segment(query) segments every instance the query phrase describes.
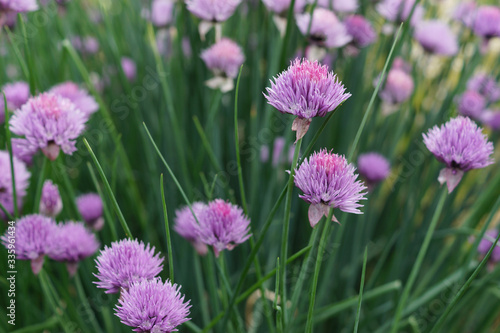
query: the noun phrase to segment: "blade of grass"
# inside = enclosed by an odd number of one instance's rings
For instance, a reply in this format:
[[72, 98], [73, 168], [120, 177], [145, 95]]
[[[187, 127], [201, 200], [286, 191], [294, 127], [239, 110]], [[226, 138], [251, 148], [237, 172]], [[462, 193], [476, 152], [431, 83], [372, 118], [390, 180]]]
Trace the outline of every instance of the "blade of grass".
[[367, 247], [365, 247], [363, 262], [362, 274], [361, 277], [360, 288], [358, 304], [356, 315], [354, 330], [354, 333], [358, 332], [359, 323], [361, 312], [361, 308], [363, 296], [363, 293], [365, 278], [367, 261], [368, 251]]
[[115, 197], [112, 191], [108, 181], [102, 168], [98, 160], [89, 144], [84, 137], [83, 141], [89, 152], [96, 168], [100, 176], [103, 183], [108, 196], [111, 201], [116, 214], [125, 233], [127, 238], [133, 238], [132, 234]]
[[163, 174], [161, 174], [160, 179], [161, 195], [162, 199], [163, 211], [165, 223], [166, 236], [169, 266], [169, 276], [171, 283], [174, 283], [174, 275], [173, 258], [171, 240], [170, 235], [170, 231], [168, 218], [167, 209], [165, 198], [163, 176]]
[[11, 177], [12, 189], [13, 195], [14, 217], [15, 219], [19, 216], [17, 200], [17, 194], [15, 178], [15, 172], [13, 158], [11, 139], [11, 133], [9, 129], [9, 118], [10, 116], [7, 104], [5, 93], [2, 92], [4, 103], [5, 127], [6, 141], [7, 149], [9, 154]]
[[26, 28], [23, 17], [21, 13], [19, 13], [18, 16], [18, 20], [22, 33], [24, 41], [25, 53], [25, 54], [29, 76], [29, 81], [30, 93], [33, 97], [36, 94], [35, 71], [34, 69], [33, 56], [30, 50], [26, 29]]
[[239, 71], [235, 92], [234, 113], [234, 124], [235, 146], [237, 163], [238, 177], [242, 205], [245, 215], [248, 215], [248, 211], [245, 193], [241, 164], [241, 159], [239, 149], [239, 142], [238, 119], [238, 95], [241, 76], [243, 65], [241, 65]]

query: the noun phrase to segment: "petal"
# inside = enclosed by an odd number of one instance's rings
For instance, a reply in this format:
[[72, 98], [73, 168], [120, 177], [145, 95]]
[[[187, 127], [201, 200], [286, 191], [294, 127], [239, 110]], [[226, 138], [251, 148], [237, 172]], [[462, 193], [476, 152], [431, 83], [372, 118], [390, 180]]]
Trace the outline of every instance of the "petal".
[[311, 227], [314, 228], [324, 215], [328, 217], [329, 210], [329, 207], [325, 205], [321, 204], [314, 204], [316, 205], [311, 204], [309, 207], [308, 212], [308, 216]]
[[297, 116], [293, 122], [292, 126], [292, 130], [297, 132], [296, 135], [296, 142], [302, 138], [307, 132], [309, 128], [311, 121], [311, 119], [299, 118]]
[[446, 182], [448, 188], [448, 192], [451, 193], [458, 184], [462, 178], [464, 174], [464, 171], [455, 169], [447, 168], [443, 168], [440, 172], [438, 179], [441, 185], [442, 184]]

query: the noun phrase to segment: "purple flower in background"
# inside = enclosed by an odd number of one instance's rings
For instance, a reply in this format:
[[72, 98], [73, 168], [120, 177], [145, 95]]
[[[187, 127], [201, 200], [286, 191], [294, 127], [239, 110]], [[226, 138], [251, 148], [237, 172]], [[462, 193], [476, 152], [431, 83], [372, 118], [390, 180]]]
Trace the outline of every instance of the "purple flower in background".
[[[294, 181], [296, 186], [305, 193], [298, 196], [311, 204], [308, 213], [309, 221], [313, 229], [323, 216], [328, 216], [330, 208], [337, 208], [345, 212], [357, 214], [363, 214], [358, 208], [363, 206], [357, 202], [366, 199], [363, 192], [366, 188], [361, 181], [357, 180], [358, 176], [355, 172], [355, 167], [347, 162], [344, 156], [338, 155], [323, 149], [318, 152], [313, 153], [308, 159], [306, 158], [303, 162], [295, 171]], [[338, 222], [334, 215], [332, 221]]]
[[129, 289], [123, 291], [116, 307], [116, 316], [119, 317], [122, 323], [128, 326], [133, 327], [135, 332], [168, 333], [178, 331], [176, 327], [189, 320], [188, 316], [190, 307], [189, 301], [184, 302], [184, 296], [180, 292], [180, 286], [173, 284], [167, 280], [164, 284], [159, 278], [151, 280], [145, 280], [131, 284]]
[[[312, 15], [312, 23], [309, 32], [309, 38], [312, 44], [322, 47], [330, 48], [341, 47], [349, 43], [353, 39], [348, 33], [346, 27], [339, 20], [333, 12], [324, 8], [316, 8]], [[307, 34], [311, 17], [311, 13], [303, 13], [305, 14], [298, 15], [296, 19], [298, 28], [304, 36]]]
[[[493, 246], [494, 242], [498, 236], [498, 231], [496, 230], [490, 230], [485, 233], [485, 234], [483, 238], [480, 242], [477, 249], [479, 253], [480, 254], [484, 257], [488, 252], [492, 246]], [[500, 242], [495, 247], [492, 252], [490, 259], [493, 263], [496, 263], [500, 261]]]
[[321, 65], [317, 62], [311, 62], [305, 59], [301, 60], [297, 58], [287, 69], [274, 78], [274, 83], [271, 79], [271, 88], [266, 88], [268, 96], [264, 94], [269, 104], [276, 108], [279, 112], [288, 113], [297, 116], [292, 125], [292, 130], [297, 131], [297, 140], [301, 139], [307, 131], [313, 117], [323, 117], [329, 112], [333, 111], [342, 103], [352, 95], [345, 92], [345, 88], [342, 83], [333, 72], [329, 71], [327, 66]]
[[222, 22], [227, 20], [234, 12], [242, 0], [186, 0], [187, 9], [196, 16], [206, 21], [213, 22]]
[[[289, 8], [291, 3], [291, 0], [262, 0], [262, 1], [267, 8], [274, 13], [280, 16], [285, 17], [286, 17]], [[299, 13], [297, 12], [302, 12], [306, 4], [306, 0], [295, 0], [294, 11], [294, 12]]]
[[469, 90], [463, 93], [458, 100], [458, 111], [461, 115], [470, 117], [474, 119], [478, 119], [485, 108], [486, 104], [486, 100], [482, 95], [477, 92], [472, 90]]
[[51, 238], [52, 246], [49, 251], [48, 256], [53, 260], [65, 262], [70, 276], [73, 276], [76, 272], [79, 261], [80, 261], [94, 254], [99, 248], [99, 243], [94, 234], [87, 229], [83, 223], [79, 222], [68, 221], [68, 222], [57, 225], [56, 230]]
[[380, 98], [385, 102], [389, 104], [400, 104], [404, 102], [410, 98], [413, 92], [414, 88], [414, 84], [412, 76], [402, 69], [393, 66], [393, 67], [389, 72], [383, 89], [379, 93]]
[[155, 254], [155, 248], [136, 240], [124, 239], [117, 242], [113, 242], [110, 247], [105, 246], [96, 259], [98, 273], [94, 275], [100, 280], [94, 283], [100, 288], [106, 289], [105, 293], [117, 293], [123, 290], [127, 290], [131, 284], [138, 282], [144, 279], [149, 280], [154, 279], [161, 271], [163, 267], [162, 258], [160, 258], [159, 253]]
[[478, 73], [471, 78], [467, 83], [467, 89], [472, 90], [477, 92], [483, 96], [490, 102], [497, 102], [500, 98], [500, 87], [494, 78], [483, 73]]
[[0, 0], [0, 16], [4, 13], [9, 12], [13, 12], [18, 13], [34, 11], [38, 10], [38, 5], [36, 0]]
[[269, 152], [270, 154], [269, 147], [266, 145], [262, 145], [260, 149], [260, 160], [262, 163], [266, 163], [269, 159]]
[[94, 98], [88, 94], [86, 90], [79, 87], [76, 83], [69, 81], [62, 83], [55, 86], [50, 89], [49, 92], [60, 96], [68, 99], [82, 112], [86, 115], [87, 119], [94, 113], [99, 109], [99, 106]]
[[[201, 241], [198, 235], [197, 230], [199, 226], [191, 211], [188, 206], [183, 207], [183, 208], [176, 210], [175, 214], [174, 225], [174, 230], [180, 235], [191, 243], [196, 250], [200, 255], [206, 255], [208, 251], [206, 244]], [[192, 207], [193, 211], [199, 221], [200, 218], [204, 211], [207, 207], [207, 205], [201, 202], [193, 202]]]
[[78, 210], [86, 223], [88, 227], [92, 228], [93, 230], [97, 231], [101, 230], [104, 224], [103, 211], [103, 205], [102, 201], [100, 197], [97, 193], [89, 193], [80, 196], [76, 198], [76, 202]]
[[76, 36], [71, 39], [71, 43], [75, 49], [85, 54], [94, 54], [98, 52], [100, 46], [98, 41], [95, 37], [89, 36], [84, 37]]
[[[395, 22], [401, 22], [407, 20], [415, 3], [415, 0], [383, 0], [376, 5], [376, 9], [380, 15], [390, 21]], [[411, 19], [411, 25], [416, 26], [422, 19], [424, 14], [424, 10], [421, 5], [417, 5], [414, 11], [413, 15]]]
[[367, 181], [367, 185], [369, 188], [375, 184], [380, 182], [384, 180], [389, 176], [390, 172], [390, 164], [388, 160], [383, 156], [377, 153], [373, 152], [363, 154], [359, 155], [358, 160], [358, 170], [360, 175]]
[[414, 37], [427, 52], [439, 55], [450, 56], [455, 55], [458, 51], [458, 44], [456, 36], [452, 31], [448, 25], [443, 22], [437, 20], [421, 21], [415, 28]]
[[[356, 0], [318, 0], [317, 2], [317, 6], [329, 9], [332, 8], [335, 12], [344, 13], [354, 12], [357, 10], [358, 6], [358, 1]], [[308, 0], [309, 3], [312, 4], [314, 3], [314, 0]]]
[[198, 236], [201, 241], [206, 244], [213, 247], [214, 253], [218, 257], [220, 252], [226, 249], [231, 250], [237, 245], [243, 243], [251, 236], [249, 227], [250, 221], [244, 214], [242, 208], [220, 199], [216, 199], [209, 203], [207, 208], [200, 214], [199, 223], [197, 230]]
[[[9, 110], [13, 111], [19, 108], [29, 100], [30, 92], [29, 85], [25, 82], [18, 82], [6, 84], [2, 86], [1, 90], [5, 95], [7, 102], [7, 106]], [[0, 123], [3, 123], [5, 120], [5, 104], [3, 99], [3, 95], [0, 94]]]
[[121, 66], [124, 73], [126, 77], [129, 81], [134, 81], [136, 77], [137, 73], [137, 70], [135, 62], [130, 58], [126, 57], [122, 57], [121, 60]]
[[201, 58], [209, 69], [214, 73], [215, 77], [207, 82], [208, 86], [213, 89], [221, 89], [222, 92], [226, 92], [233, 89], [233, 79], [238, 75], [239, 69], [245, 60], [245, 57], [240, 46], [231, 40], [223, 37], [221, 40], [201, 53]]
[[[10, 161], [10, 154], [6, 151], [0, 151], [0, 202], [10, 215], [14, 213], [14, 201], [12, 181], [12, 175]], [[25, 164], [14, 156], [13, 159], [15, 182], [16, 195], [18, 208], [22, 207], [22, 202], [28, 188], [31, 174], [27, 169]], [[3, 219], [6, 217], [2, 209], [0, 211], [0, 215]]]
[[447, 168], [441, 169], [438, 180], [441, 184], [446, 183], [450, 194], [463, 177], [464, 172], [474, 169], [483, 168], [493, 163], [493, 159], [489, 156], [493, 153], [493, 144], [487, 140], [486, 135], [482, 133], [482, 128], [478, 127], [470, 118], [461, 116], [452, 119], [440, 127], [435, 126], [423, 135], [424, 142], [430, 152], [434, 154], [437, 160], [445, 164]]
[[500, 110], [485, 110], [481, 115], [480, 120], [481, 122], [495, 131], [500, 130]]
[[351, 15], [346, 18], [344, 22], [346, 28], [349, 35], [352, 36], [353, 44], [358, 47], [365, 47], [371, 44], [376, 40], [377, 36], [375, 31], [372, 26], [370, 22], [360, 15]]
[[475, 34], [486, 39], [489, 39], [495, 37], [500, 37], [500, 8], [493, 6], [480, 6], [476, 11], [474, 17], [472, 28]]
[[279, 163], [282, 162], [282, 155], [285, 145], [286, 141], [284, 137], [277, 137], [274, 141], [273, 145], [273, 149], [272, 164], [275, 168]]
[[70, 155], [76, 150], [75, 141], [85, 128], [85, 123], [87, 119], [86, 115], [75, 106], [70, 100], [51, 93], [43, 93], [35, 97], [31, 98], [19, 109], [15, 111], [10, 122], [10, 129], [12, 133], [25, 137], [12, 139], [19, 145], [19, 150], [22, 155], [29, 154], [34, 154], [39, 148], [51, 160], [55, 160], [59, 154], [60, 149], [66, 154]]
[[150, 19], [154, 26], [160, 27], [169, 25], [172, 21], [173, 15], [173, 10], [175, 3], [173, 0], [153, 0], [151, 6], [151, 14]]
[[[4, 246], [9, 249], [9, 244], [14, 244], [15, 248], [16, 258], [22, 260], [30, 260], [33, 273], [38, 274], [43, 266], [44, 256], [48, 254], [53, 244], [52, 237], [56, 228], [57, 228], [54, 220], [48, 217], [34, 214], [36, 215], [27, 215], [17, 221], [15, 225], [15, 233], [11, 233], [9, 228], [4, 235], [0, 238]], [[9, 236], [13, 235], [15, 242], [9, 241]]]
[[42, 190], [40, 203], [39, 208], [40, 214], [50, 217], [54, 217], [58, 215], [62, 210], [63, 206], [62, 200], [57, 185], [53, 184], [52, 180], [45, 180]]
[[465, 1], [467, 2], [462, 2], [458, 3], [454, 10], [453, 17], [456, 20], [460, 21], [465, 25], [468, 27], [472, 27], [474, 20], [476, 7], [476, 3], [473, 1]]

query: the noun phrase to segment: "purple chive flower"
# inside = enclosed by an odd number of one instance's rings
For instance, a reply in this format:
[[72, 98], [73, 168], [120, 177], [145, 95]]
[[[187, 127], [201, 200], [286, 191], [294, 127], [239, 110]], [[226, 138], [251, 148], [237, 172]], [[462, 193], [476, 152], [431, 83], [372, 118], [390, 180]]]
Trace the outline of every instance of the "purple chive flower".
[[71, 43], [75, 49], [85, 54], [94, 54], [98, 52], [99, 50], [99, 45], [100, 47], [98, 40], [94, 37], [88, 36], [84, 37], [76, 36], [71, 39]]
[[214, 73], [215, 77], [207, 82], [208, 86], [213, 89], [217, 89], [220, 88], [224, 93], [233, 89], [233, 79], [238, 75], [239, 69], [245, 60], [245, 57], [241, 48], [233, 41], [227, 38], [222, 38], [222, 39], [201, 53], [201, 58], [209, 69]]
[[474, 119], [478, 119], [485, 108], [486, 104], [486, 100], [482, 95], [477, 92], [472, 90], [469, 90], [463, 93], [458, 100], [458, 111], [461, 115], [473, 118]]
[[453, 13], [453, 18], [463, 23], [465, 26], [470, 27], [473, 25], [475, 14], [476, 7], [476, 3], [473, 1], [467, 1], [465, 2], [461, 2], [457, 4]]
[[151, 15], [150, 17], [152, 24], [158, 27], [168, 26], [172, 21], [173, 15], [173, 10], [175, 3], [173, 0], [153, 0], [151, 6]]
[[79, 261], [80, 261], [94, 254], [99, 249], [100, 245], [94, 234], [87, 229], [83, 223], [78, 222], [69, 221], [58, 225], [51, 239], [52, 245], [48, 254], [48, 256], [53, 260], [65, 262], [70, 276], [73, 276], [76, 272]]
[[228, 202], [226, 202], [221, 199], [216, 199], [209, 203], [207, 208], [200, 214], [199, 223], [197, 230], [198, 236], [201, 241], [206, 244], [213, 247], [214, 253], [218, 257], [220, 252], [226, 249], [231, 250], [237, 245], [243, 243], [251, 236], [249, 227], [250, 221], [244, 214], [241, 208]]
[[478, 73], [471, 78], [467, 83], [467, 89], [472, 90], [477, 92], [483, 96], [490, 102], [496, 102], [500, 100], [500, 87], [494, 78], [483, 73]]
[[380, 98], [385, 102], [389, 104], [400, 104], [404, 102], [410, 98], [413, 92], [414, 88], [414, 84], [412, 76], [402, 69], [394, 67], [389, 71], [383, 90], [382, 88], [379, 93]]
[[59, 154], [60, 148], [65, 153], [70, 155], [76, 150], [75, 141], [85, 128], [84, 124], [87, 119], [86, 115], [75, 106], [70, 100], [51, 93], [43, 93], [35, 97], [31, 98], [19, 109], [15, 111], [10, 122], [10, 129], [13, 133], [25, 137], [21, 139], [17, 138], [13, 139], [19, 146], [21, 154], [34, 154], [39, 148], [51, 160], [55, 160]]
[[[296, 186], [305, 193], [298, 196], [310, 204], [308, 214], [310, 224], [312, 228], [319, 222], [323, 215], [328, 216], [330, 208], [337, 208], [345, 212], [357, 214], [363, 214], [358, 208], [363, 206], [357, 202], [366, 199], [363, 192], [366, 188], [361, 181], [357, 180], [358, 175], [355, 172], [355, 167], [347, 162], [344, 156], [338, 155], [323, 149], [318, 152], [313, 153], [308, 159], [306, 158], [303, 162], [295, 171], [294, 181]], [[338, 222], [334, 215], [332, 221]]]
[[[333, 48], [341, 47], [349, 43], [353, 39], [348, 33], [346, 27], [339, 20], [333, 12], [324, 8], [316, 8], [312, 15], [312, 23], [309, 32], [309, 38], [312, 43], [320, 47]], [[303, 13], [305, 14], [298, 15], [296, 21], [299, 29], [303, 35], [307, 34], [311, 17], [311, 13]]]
[[[482, 258], [484, 258], [494, 244], [494, 242], [498, 236], [498, 230], [490, 230], [485, 233], [479, 244], [477, 249]], [[489, 268], [493, 268], [490, 266], [500, 262], [500, 241], [493, 250], [489, 259]]]
[[85, 114], [88, 119], [89, 117], [99, 109], [99, 106], [95, 99], [91, 96], [90, 96], [86, 90], [79, 87], [76, 83], [69, 81], [62, 83], [55, 86], [50, 89], [49, 92], [60, 96], [69, 99], [79, 110]]
[[35, 11], [38, 10], [38, 5], [36, 0], [0, 0], [0, 16], [2, 13], [13, 12], [18, 13]]
[[376, 40], [377, 36], [375, 31], [370, 22], [360, 15], [351, 15], [346, 18], [344, 22], [348, 35], [352, 36], [353, 44], [358, 47], [365, 47], [371, 44]]
[[88, 227], [96, 231], [101, 230], [104, 224], [103, 211], [103, 204], [101, 199], [99, 195], [95, 193], [89, 193], [80, 196], [76, 198], [76, 202], [78, 210]]
[[[289, 8], [291, 3], [291, 0], [262, 0], [262, 1], [267, 8], [271, 11], [277, 15], [284, 17], [286, 17]], [[306, 0], [296, 0], [295, 3], [294, 8], [294, 12], [298, 13], [303, 11], [304, 8], [306, 4]]]
[[155, 248], [136, 240], [124, 239], [117, 242], [113, 242], [110, 247], [105, 246], [96, 259], [98, 273], [94, 274], [100, 281], [94, 282], [98, 288], [106, 289], [105, 293], [117, 293], [123, 290], [127, 290], [133, 283], [138, 282], [144, 279], [150, 280], [156, 277], [161, 271], [163, 267], [162, 260], [158, 253], [154, 254]]
[[164, 283], [158, 278], [149, 281], [145, 280], [131, 284], [129, 290], [124, 290], [121, 295], [116, 308], [116, 316], [120, 318], [121, 322], [126, 325], [134, 328], [133, 331], [138, 332], [148, 332], [168, 333], [178, 331], [176, 327], [189, 320], [188, 316], [190, 307], [189, 300], [184, 302], [185, 296], [180, 293], [180, 286], [173, 284], [168, 280]]
[[266, 163], [269, 159], [270, 151], [269, 152], [269, 147], [266, 145], [262, 145], [260, 149], [260, 160], [262, 163]]
[[[17, 82], [3, 85], [0, 90], [4, 93], [7, 101], [7, 108], [12, 111], [19, 108], [28, 101], [30, 95], [30, 91], [29, 86], [26, 82]], [[0, 123], [3, 123], [5, 120], [5, 106], [3, 98], [3, 95], [0, 94]]]
[[[317, 0], [317, 7], [322, 7], [328, 9], [332, 9], [336, 12], [343, 13], [347, 13], [354, 12], [357, 10], [358, 6], [358, 1], [356, 0]], [[309, 5], [310, 4], [314, 4], [314, 0], [308, 0]]]
[[458, 45], [457, 38], [448, 25], [443, 22], [437, 20], [421, 21], [415, 28], [414, 37], [427, 52], [439, 55], [450, 56], [455, 55], [458, 51]]
[[277, 137], [274, 141], [273, 145], [273, 149], [272, 164], [275, 168], [282, 160], [282, 155], [285, 145], [286, 141], [284, 137]]
[[242, 0], [186, 0], [187, 9], [193, 14], [203, 20], [211, 22], [222, 22], [227, 20], [234, 12]]
[[[206, 255], [208, 251], [206, 244], [201, 241], [198, 235], [197, 230], [199, 226], [194, 217], [191, 211], [188, 206], [183, 207], [183, 208], [176, 210], [175, 214], [174, 225], [174, 230], [180, 235], [191, 243], [196, 250], [200, 255]], [[200, 218], [207, 206], [206, 204], [199, 202], [193, 202], [192, 207], [193, 211], [199, 221]]]
[[327, 66], [321, 65], [317, 62], [311, 62], [305, 59], [301, 60], [297, 58], [287, 69], [274, 78], [274, 83], [271, 79], [271, 88], [266, 88], [268, 95], [264, 94], [269, 104], [273, 106], [279, 111], [283, 113], [288, 113], [297, 116], [292, 125], [292, 130], [297, 131], [297, 140], [301, 139], [307, 131], [313, 117], [323, 117], [329, 112], [333, 111], [352, 94], [345, 93], [345, 88], [342, 83], [333, 72], [329, 71]]
[[[399, 22], [406, 21], [410, 14], [415, 3], [415, 0], [383, 0], [376, 5], [376, 9], [379, 14], [388, 20], [394, 22]], [[417, 5], [412, 16], [411, 21], [411, 26], [416, 26], [422, 19], [424, 14], [424, 10], [421, 5]]]
[[472, 28], [475, 34], [486, 39], [490, 39], [494, 37], [500, 37], [500, 8], [493, 6], [480, 6], [476, 11], [474, 17], [474, 21], [472, 25]]
[[363, 154], [359, 155], [358, 160], [358, 170], [360, 175], [366, 180], [368, 188], [384, 180], [389, 176], [390, 172], [390, 164], [388, 160], [383, 156], [377, 153], [373, 152]]
[[[4, 235], [0, 239], [5, 247], [9, 249], [9, 244], [14, 244], [15, 248], [16, 258], [22, 260], [30, 260], [33, 273], [38, 274], [43, 266], [44, 256], [48, 254], [53, 243], [51, 239], [56, 228], [56, 225], [54, 220], [48, 217], [34, 214], [35, 215], [27, 215], [19, 219], [15, 224], [15, 233], [11, 233], [8, 228]], [[15, 243], [9, 240], [11, 235], [14, 235]]]
[[[3, 206], [10, 214], [14, 214], [14, 201], [12, 181], [12, 175], [10, 161], [10, 154], [6, 151], [0, 151], [0, 170], [2, 171], [0, 174], [0, 202]], [[15, 181], [15, 185], [18, 208], [22, 207], [22, 201], [26, 194], [26, 191], [29, 185], [29, 179], [31, 175], [27, 169], [25, 164], [14, 156], [13, 159]], [[2, 209], [0, 211], [0, 215], [3, 219], [6, 217]]]
[[481, 115], [480, 120], [481, 122], [495, 131], [500, 130], [500, 110], [485, 110]]
[[482, 128], [478, 127], [470, 118], [460, 116], [452, 119], [440, 127], [435, 126], [423, 135], [424, 142], [430, 152], [434, 154], [438, 161], [445, 163], [446, 167], [440, 171], [438, 180], [441, 184], [446, 183], [450, 194], [463, 177], [464, 172], [474, 169], [483, 168], [493, 163], [493, 159], [489, 156], [493, 153], [493, 144], [487, 140], [486, 135], [482, 133]]
[[129, 81], [134, 81], [136, 77], [137, 73], [137, 70], [135, 62], [130, 58], [126, 57], [122, 57], [121, 60], [121, 66], [124, 73], [126, 77]]
[[57, 185], [53, 184], [52, 180], [45, 180], [42, 190], [40, 204], [39, 208], [40, 214], [50, 217], [54, 217], [58, 215], [61, 211], [63, 207], [62, 200]]

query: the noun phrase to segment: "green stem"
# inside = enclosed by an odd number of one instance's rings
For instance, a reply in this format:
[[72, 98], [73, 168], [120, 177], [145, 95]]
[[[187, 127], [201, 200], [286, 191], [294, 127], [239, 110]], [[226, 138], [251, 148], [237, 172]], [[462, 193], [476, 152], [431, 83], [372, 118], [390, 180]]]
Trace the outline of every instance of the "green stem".
[[48, 165], [48, 158], [44, 157], [43, 158], [42, 166], [37, 185], [35, 193], [34, 206], [33, 211], [35, 214], [39, 212], [39, 209], [43, 185], [46, 176]]
[[243, 179], [240, 154], [239, 149], [239, 142], [238, 119], [238, 97], [239, 87], [242, 69], [244, 65], [241, 64], [238, 76], [237, 81], [235, 93], [234, 114], [234, 122], [235, 142], [235, 146], [237, 162], [238, 172], [238, 177], [241, 197], [243, 209], [245, 214], [248, 215], [248, 210], [247, 206], [244, 186]]
[[[302, 138], [298, 140], [295, 148], [293, 160], [290, 171], [290, 175], [287, 186], [285, 208], [283, 226], [282, 232], [281, 257], [282, 266], [280, 270], [280, 274], [279, 278], [281, 286], [279, 291], [281, 302], [281, 304], [286, 304], [286, 266], [288, 246], [288, 239], [292, 198], [293, 185], [295, 170], [297, 163], [302, 142]], [[284, 307], [282, 317], [282, 327], [286, 327], [287, 313], [286, 309]]]
[[326, 247], [326, 242], [328, 238], [331, 221], [333, 214], [333, 210], [331, 207], [328, 219], [324, 223], [321, 237], [318, 249], [315, 266], [312, 284], [310, 295], [308, 312], [305, 333], [311, 333], [313, 330], [313, 314], [315, 302], [317, 287], [318, 279], [324, 252]]
[[13, 157], [11, 139], [11, 133], [9, 129], [9, 118], [10, 114], [7, 105], [7, 101], [4, 93], [2, 91], [4, 103], [5, 125], [6, 141], [7, 147], [9, 154], [12, 187], [13, 194], [14, 216], [17, 219], [19, 215], [18, 209], [15, 176], [15, 170], [14, 168]]
[[402, 294], [397, 307], [392, 326], [390, 333], [396, 333], [398, 329], [399, 323], [400, 320], [411, 290], [420, 270], [422, 264], [431, 240], [433, 234], [439, 220], [444, 204], [445, 200], [447, 196], [447, 187], [443, 186], [441, 189], [441, 195], [437, 206], [431, 221], [429, 228], [426, 233], [423, 243], [420, 249], [416, 260], [414, 264], [407, 282], [406, 283]]
[[102, 332], [101, 326], [100, 328], [98, 324], [97, 324], [95, 316], [91, 309], [90, 305], [84, 291], [80, 278], [79, 273], [77, 273], [75, 277], [75, 283], [78, 295], [80, 299], [81, 304], [83, 304], [83, 305], [86, 310], [87, 314], [87, 318], [89, 318], [92, 325], [94, 333], [95, 332]]
[[365, 247], [363, 263], [362, 273], [360, 285], [359, 299], [355, 322], [354, 333], [358, 333], [359, 322], [360, 318], [362, 301], [363, 297], [364, 286], [366, 270], [367, 259], [368, 251], [367, 247]]
[[167, 243], [167, 247], [169, 266], [169, 277], [172, 284], [174, 281], [174, 275], [173, 258], [171, 240], [170, 235], [170, 231], [166, 204], [165, 197], [163, 182], [163, 174], [161, 174], [160, 179], [161, 194], [162, 200], [164, 217]]

